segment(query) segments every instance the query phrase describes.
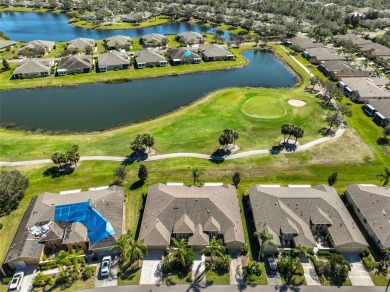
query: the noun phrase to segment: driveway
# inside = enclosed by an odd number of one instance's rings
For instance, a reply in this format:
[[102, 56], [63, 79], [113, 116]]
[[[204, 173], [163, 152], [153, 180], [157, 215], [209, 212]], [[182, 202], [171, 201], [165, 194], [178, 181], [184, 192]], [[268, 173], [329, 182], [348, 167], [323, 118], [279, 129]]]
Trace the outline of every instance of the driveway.
[[242, 285], [245, 283], [244, 282], [241, 257], [239, 255], [239, 251], [234, 251], [236, 252], [230, 252], [229, 254], [232, 259], [231, 261], [230, 268], [230, 285]]
[[113, 287], [117, 286], [117, 276], [116, 278], [117, 270], [117, 266], [110, 269], [110, 273], [109, 276], [104, 277], [100, 276], [100, 269], [101, 263], [97, 263], [99, 264], [96, 264], [96, 271], [95, 284], [95, 288], [106, 287]]
[[198, 250], [194, 250], [195, 255], [195, 259], [192, 268], [192, 280], [197, 283], [204, 283], [206, 282], [205, 271], [205, 257], [206, 256], [198, 254], [201, 252]]
[[320, 285], [320, 280], [318, 276], [315, 271], [314, 267], [309, 259], [305, 257], [303, 257], [302, 256], [301, 261], [304, 271], [304, 275], [307, 285], [319, 286]]
[[374, 284], [369, 274], [365, 269], [362, 263], [359, 255], [355, 253], [343, 253], [344, 258], [351, 264], [351, 270], [349, 273], [349, 278], [353, 286], [374, 286]]
[[36, 274], [35, 269], [38, 267], [36, 266], [28, 266], [28, 267], [21, 269], [17, 269], [17, 271], [24, 271], [25, 274], [23, 280], [20, 292], [28, 292], [32, 290], [32, 282]]
[[163, 259], [164, 251], [160, 250], [149, 250], [147, 256], [143, 259], [143, 263], [141, 272], [140, 283], [141, 285], [150, 284], [160, 284], [162, 279], [162, 269], [160, 264], [162, 257]]

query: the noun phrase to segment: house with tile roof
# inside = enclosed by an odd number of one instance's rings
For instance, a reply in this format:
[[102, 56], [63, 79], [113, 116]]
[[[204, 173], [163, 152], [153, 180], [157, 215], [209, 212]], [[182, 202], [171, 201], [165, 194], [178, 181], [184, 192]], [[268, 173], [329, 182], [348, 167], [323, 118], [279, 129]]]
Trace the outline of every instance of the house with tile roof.
[[70, 74], [87, 73], [91, 72], [91, 71], [93, 64], [92, 56], [90, 55], [71, 55], [73, 56], [68, 56], [61, 59], [57, 67], [57, 72], [58, 76], [64, 76]]
[[[249, 196], [250, 204], [256, 231], [260, 232], [264, 230], [273, 235], [273, 242], [277, 248], [294, 248], [301, 245], [314, 248], [325, 249], [334, 249], [339, 252], [354, 252], [359, 253], [368, 245], [355, 222], [353, 220], [347, 209], [334, 188], [324, 185], [320, 185], [312, 187], [308, 186], [292, 186], [288, 187], [255, 185], [249, 188]], [[272, 245], [265, 246], [265, 252], [273, 252], [275, 249]]]
[[390, 247], [390, 187], [379, 187], [375, 185], [355, 184], [353, 185], [347, 186], [345, 196], [353, 211], [359, 219], [360, 223], [367, 232], [377, 246], [381, 249]]
[[203, 187], [163, 184], [161, 183], [150, 186], [141, 223], [140, 233], [140, 237], [150, 249], [164, 249], [170, 245], [172, 238], [180, 239], [185, 237], [193, 247], [198, 249], [203, 248], [209, 244], [210, 238], [214, 237], [222, 239], [228, 249], [236, 250], [241, 248], [245, 241], [237, 195], [236, 188], [231, 185], [201, 186]]
[[9, 265], [12, 269], [22, 268], [26, 266], [39, 264], [44, 254], [50, 255], [60, 250], [82, 249], [87, 254], [92, 255], [107, 254], [115, 244], [117, 240], [124, 231], [124, 187], [112, 186], [84, 192], [67, 192], [60, 194], [46, 192], [32, 199], [23, 217], [9, 250], [4, 263]]

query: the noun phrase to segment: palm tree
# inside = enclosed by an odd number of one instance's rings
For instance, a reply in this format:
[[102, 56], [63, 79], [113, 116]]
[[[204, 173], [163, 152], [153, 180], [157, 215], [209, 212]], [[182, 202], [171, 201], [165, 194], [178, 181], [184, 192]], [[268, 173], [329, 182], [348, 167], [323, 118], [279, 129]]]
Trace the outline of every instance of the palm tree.
[[130, 262], [130, 250], [131, 238], [133, 234], [131, 230], [127, 230], [126, 234], [122, 234], [116, 241], [116, 245], [110, 250], [117, 250], [119, 253], [119, 261], [123, 266], [127, 266]]
[[293, 135], [295, 138], [294, 146], [297, 142], [298, 138], [302, 138], [304, 134], [304, 130], [301, 128], [297, 126], [296, 126], [294, 130]]
[[383, 173], [378, 174], [377, 177], [380, 178], [381, 183], [383, 180], [383, 186], [385, 186], [389, 183], [390, 177], [390, 170], [387, 168], [385, 168]]
[[133, 239], [131, 240], [129, 257], [131, 263], [134, 263], [139, 260], [142, 260], [144, 257], [148, 252], [148, 248], [144, 243], [143, 239], [136, 239], [138, 240]]
[[270, 245], [275, 246], [275, 244], [273, 241], [273, 235], [269, 233], [264, 229], [263, 230], [254, 232], [256, 233], [253, 234], [258, 237], [261, 241], [259, 256], [258, 258], [259, 260], [264, 257], [264, 250], [266, 245]]
[[214, 237], [212, 237], [209, 243], [209, 245], [200, 251], [200, 255], [209, 254], [210, 254], [210, 264], [212, 267], [213, 263], [213, 257], [216, 256], [224, 256], [222, 255], [226, 254], [226, 249], [221, 239], [217, 239]]
[[198, 182], [200, 177], [203, 173], [202, 171], [197, 168], [196, 168], [192, 171], [193, 181], [194, 186], [196, 183], [197, 182]]
[[72, 263], [75, 268], [76, 271], [79, 272], [79, 263], [85, 263], [85, 259], [81, 256], [84, 254], [83, 250], [76, 250], [72, 249], [69, 254], [68, 256], [68, 260]]
[[182, 267], [187, 267], [191, 265], [191, 263], [187, 261], [189, 260], [189, 254], [192, 250], [192, 246], [189, 244], [187, 240], [183, 238], [179, 240], [173, 238], [172, 241], [173, 245], [172, 243], [173, 250], [170, 254], [169, 257], [174, 260], [179, 262]]
[[313, 87], [312, 87], [311, 91], [313, 91], [315, 87], [316, 84], [320, 82], [319, 81], [317, 77], [316, 76], [312, 76], [311, 78], [310, 76], [310, 82]]
[[64, 265], [65, 265], [69, 263], [69, 255], [66, 251], [62, 250], [60, 250], [58, 254], [54, 260], [55, 263], [58, 267], [59, 268], [61, 277], [65, 277], [65, 272]]

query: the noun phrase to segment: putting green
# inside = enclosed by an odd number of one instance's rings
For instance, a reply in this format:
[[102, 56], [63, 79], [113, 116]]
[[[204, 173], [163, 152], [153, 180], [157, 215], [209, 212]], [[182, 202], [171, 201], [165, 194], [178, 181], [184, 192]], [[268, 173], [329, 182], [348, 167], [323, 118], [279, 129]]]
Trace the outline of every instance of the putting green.
[[288, 113], [287, 107], [288, 105], [283, 98], [278, 96], [260, 95], [256, 95], [243, 103], [241, 107], [241, 111], [246, 115], [254, 118], [273, 119], [280, 118], [284, 116]]

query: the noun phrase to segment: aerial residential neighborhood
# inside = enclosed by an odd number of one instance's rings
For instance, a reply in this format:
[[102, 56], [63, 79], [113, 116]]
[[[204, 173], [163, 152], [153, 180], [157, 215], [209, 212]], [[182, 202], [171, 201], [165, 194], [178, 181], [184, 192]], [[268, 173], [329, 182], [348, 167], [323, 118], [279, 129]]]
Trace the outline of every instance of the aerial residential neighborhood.
[[288, 0], [236, 1], [138, 1], [0, 0], [0, 292], [75, 291], [315, 291], [386, 291], [390, 285], [390, 2], [381, 0], [305, 1]]

